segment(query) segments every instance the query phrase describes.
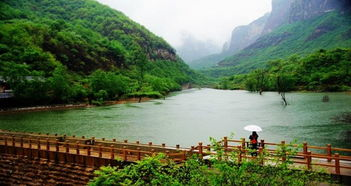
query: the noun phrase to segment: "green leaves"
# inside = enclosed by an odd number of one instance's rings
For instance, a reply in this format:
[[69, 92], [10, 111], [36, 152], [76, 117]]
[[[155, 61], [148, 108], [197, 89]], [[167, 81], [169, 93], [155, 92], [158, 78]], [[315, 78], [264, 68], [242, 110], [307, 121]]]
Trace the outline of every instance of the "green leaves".
[[304, 58], [301, 58], [296, 55], [294, 55], [285, 60], [276, 60], [268, 62], [268, 64], [265, 69], [258, 69], [243, 75], [235, 75], [220, 82], [219, 87], [225, 88], [226, 87], [243, 87], [243, 81], [247, 90], [251, 91], [268, 90], [272, 90], [280, 92], [285, 92], [302, 89], [307, 90], [332, 91], [343, 91], [350, 89], [351, 83], [351, 49], [336, 49], [331, 51], [321, 50], [317, 51]]
[[[213, 161], [209, 164], [195, 157], [190, 158], [182, 164], [176, 164], [168, 159], [164, 154], [159, 154], [155, 156], [148, 157], [134, 164], [123, 167], [101, 167], [99, 171], [95, 171], [96, 177], [88, 183], [90, 186], [97, 185], [302, 185], [308, 185], [321, 182], [332, 182], [331, 176], [320, 172], [312, 172], [301, 170], [294, 170], [282, 165], [275, 166], [269, 165], [261, 166], [253, 161], [244, 162], [240, 164], [236, 164], [230, 161], [219, 160]], [[286, 151], [283, 152], [290, 152], [288, 148], [283, 147]]]

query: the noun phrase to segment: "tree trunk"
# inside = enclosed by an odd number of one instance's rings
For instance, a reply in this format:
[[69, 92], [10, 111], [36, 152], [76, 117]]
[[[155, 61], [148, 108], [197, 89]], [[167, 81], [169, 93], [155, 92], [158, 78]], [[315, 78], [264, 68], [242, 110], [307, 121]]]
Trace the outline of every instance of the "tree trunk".
[[280, 94], [284, 103], [285, 106], [289, 105], [288, 104], [285, 97], [285, 92], [281, 92]]

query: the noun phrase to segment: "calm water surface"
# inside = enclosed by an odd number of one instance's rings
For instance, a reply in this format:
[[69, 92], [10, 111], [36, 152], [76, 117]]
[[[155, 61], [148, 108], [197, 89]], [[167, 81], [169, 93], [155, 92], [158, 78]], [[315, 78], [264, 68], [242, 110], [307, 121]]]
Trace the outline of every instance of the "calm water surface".
[[[163, 100], [156, 100], [147, 102], [80, 109], [59, 111], [51, 111], [13, 114], [9, 115], [0, 115], [0, 129], [4, 129], [20, 131], [65, 134], [70, 135], [103, 137], [108, 138], [127, 139], [131, 141], [139, 140], [145, 143], [151, 141], [155, 143], [166, 143], [170, 145], [180, 144], [184, 146], [194, 145], [201, 141], [207, 143], [209, 136], [220, 138], [235, 133], [235, 138], [247, 137], [250, 133], [243, 130], [244, 125], [254, 124], [262, 127], [263, 131], [259, 133], [260, 138], [270, 142], [291, 141], [296, 139], [300, 142], [305, 141], [315, 145], [324, 145], [328, 143], [341, 147], [351, 148], [351, 125], [336, 121], [332, 119], [345, 112], [351, 112], [351, 95], [346, 93], [287, 93], [288, 106], [283, 106], [280, 96], [273, 92], [265, 92], [262, 96], [244, 91], [236, 91], [205, 89], [192, 89], [175, 93]], [[329, 95], [330, 101], [326, 103], [321, 101], [324, 95]]]

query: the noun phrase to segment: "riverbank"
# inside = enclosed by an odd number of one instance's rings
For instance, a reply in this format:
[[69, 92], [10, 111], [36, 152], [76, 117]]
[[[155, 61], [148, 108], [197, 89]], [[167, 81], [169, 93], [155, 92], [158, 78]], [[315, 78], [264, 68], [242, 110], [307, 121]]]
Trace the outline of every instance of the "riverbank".
[[[79, 104], [69, 104], [49, 105], [38, 106], [28, 107], [13, 108], [7, 109], [0, 109], [0, 114], [8, 114], [24, 112], [34, 112], [41, 111], [60, 110], [72, 109], [85, 108], [89, 108], [98, 106], [86, 103], [81, 103]], [[139, 102], [139, 98], [130, 98], [122, 99], [114, 101], [106, 101], [101, 105], [105, 106], [107, 105], [122, 104], [133, 103], [149, 101], [155, 98], [142, 97]]]

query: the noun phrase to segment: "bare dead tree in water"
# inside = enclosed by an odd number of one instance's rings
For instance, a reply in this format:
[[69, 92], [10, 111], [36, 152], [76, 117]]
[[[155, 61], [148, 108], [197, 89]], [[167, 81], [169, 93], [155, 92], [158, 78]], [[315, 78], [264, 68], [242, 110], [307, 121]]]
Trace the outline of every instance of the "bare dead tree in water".
[[286, 99], [286, 95], [285, 93], [290, 90], [291, 90], [294, 85], [294, 77], [293, 79], [292, 75], [282, 73], [277, 75], [276, 84], [278, 92], [281, 96], [284, 103], [284, 105], [288, 105], [288, 103]]
[[259, 94], [262, 95], [263, 90], [266, 88], [267, 74], [267, 72], [266, 71], [261, 69], [262, 70], [258, 70], [256, 71], [257, 75], [256, 78], [257, 76], [257, 86]]

